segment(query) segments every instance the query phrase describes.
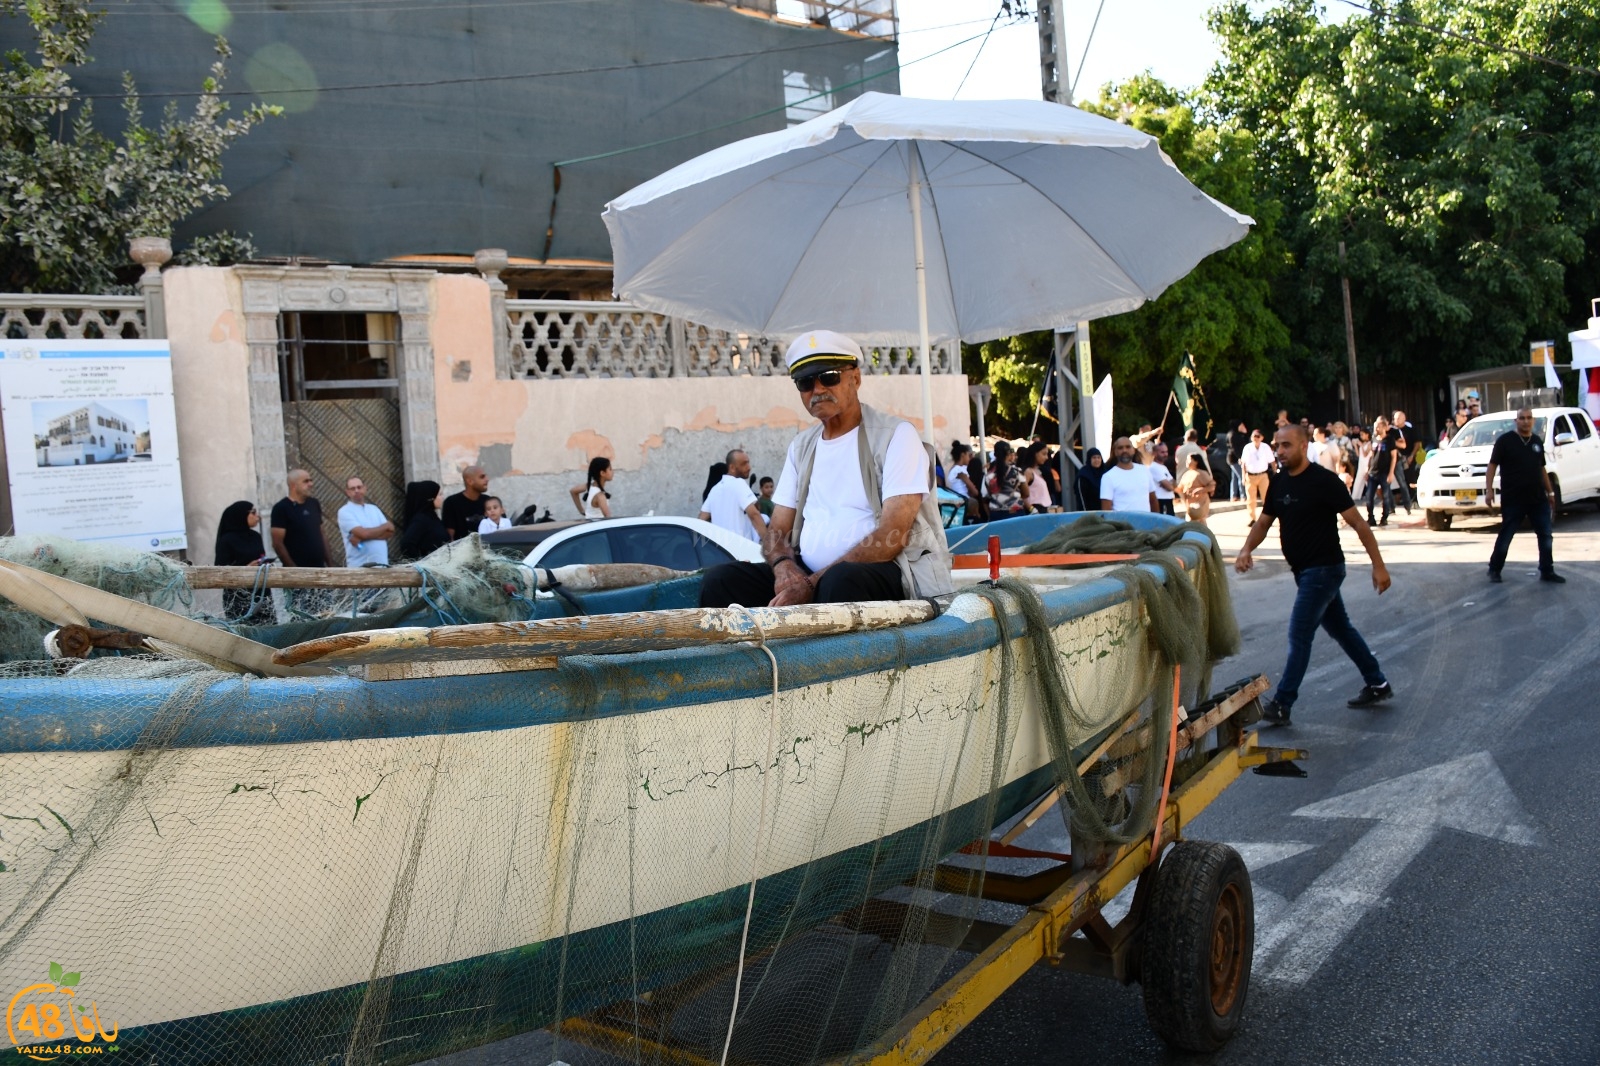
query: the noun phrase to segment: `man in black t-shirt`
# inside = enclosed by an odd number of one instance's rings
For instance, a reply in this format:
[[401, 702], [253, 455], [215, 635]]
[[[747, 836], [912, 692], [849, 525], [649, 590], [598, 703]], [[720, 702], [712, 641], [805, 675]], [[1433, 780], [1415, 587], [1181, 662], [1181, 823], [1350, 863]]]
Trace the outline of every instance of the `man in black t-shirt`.
[[1377, 660], [1348, 617], [1340, 591], [1346, 570], [1337, 524], [1341, 516], [1357, 534], [1371, 559], [1373, 584], [1380, 596], [1392, 583], [1370, 526], [1364, 521], [1339, 476], [1308, 460], [1305, 428], [1290, 424], [1277, 430], [1273, 444], [1282, 469], [1271, 477], [1261, 515], [1253, 525], [1234, 565], [1241, 574], [1253, 568], [1253, 550], [1263, 541], [1275, 519], [1281, 521], [1280, 542], [1284, 558], [1294, 575], [1298, 592], [1289, 619], [1288, 658], [1275, 695], [1263, 708], [1263, 719], [1272, 725], [1290, 726], [1290, 713], [1308, 665], [1313, 638], [1319, 626], [1328, 632], [1357, 666], [1363, 676], [1364, 687], [1347, 705], [1365, 708], [1393, 697], [1393, 692]]
[[1500, 505], [1502, 523], [1489, 563], [1488, 575], [1491, 582], [1499, 583], [1511, 540], [1525, 517], [1529, 519], [1538, 541], [1540, 580], [1555, 583], [1566, 582], [1553, 568], [1553, 517], [1554, 491], [1549, 481], [1542, 438], [1533, 432], [1534, 418], [1532, 409], [1524, 407], [1517, 412], [1514, 431], [1502, 434], [1494, 444], [1486, 472], [1485, 503], [1492, 507], [1495, 502], [1494, 482], [1498, 471], [1501, 480]]
[[295, 469], [288, 474], [288, 495], [273, 506], [270, 517], [270, 529], [273, 548], [281, 565], [287, 567], [326, 567], [328, 553], [323, 529], [320, 501], [312, 495], [312, 477], [305, 469]]
[[483, 518], [488, 495], [489, 477], [481, 466], [473, 465], [465, 468], [462, 473], [464, 490], [445, 498], [441, 510], [441, 519], [451, 540], [457, 540], [477, 531]]

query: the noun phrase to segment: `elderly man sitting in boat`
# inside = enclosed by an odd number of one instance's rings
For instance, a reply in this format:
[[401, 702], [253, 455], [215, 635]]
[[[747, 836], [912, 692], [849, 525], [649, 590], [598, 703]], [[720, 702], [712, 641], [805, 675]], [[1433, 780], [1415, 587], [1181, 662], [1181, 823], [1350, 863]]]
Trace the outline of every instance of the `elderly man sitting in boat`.
[[706, 571], [699, 603], [718, 607], [736, 603], [752, 606], [924, 598], [952, 591], [951, 562], [937, 506], [932, 459], [909, 422], [860, 403], [862, 350], [850, 337], [820, 329], [797, 338], [787, 350], [786, 366], [808, 411], [818, 421], [792, 441], [774, 496], [774, 508], [763, 544], [764, 563], [729, 563]]

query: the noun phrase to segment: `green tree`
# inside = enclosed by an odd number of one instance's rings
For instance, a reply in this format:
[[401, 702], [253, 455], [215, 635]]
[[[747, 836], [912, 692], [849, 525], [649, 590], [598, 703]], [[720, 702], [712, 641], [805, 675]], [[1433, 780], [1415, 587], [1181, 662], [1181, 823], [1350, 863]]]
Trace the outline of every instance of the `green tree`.
[[1338, 242], [1346, 243], [1360, 368], [1395, 380], [1439, 385], [1450, 372], [1526, 360], [1527, 340], [1563, 334], [1586, 315], [1589, 290], [1600, 282], [1595, 250], [1600, 231], [1600, 107], [1595, 100], [1600, 78], [1530, 58], [1530, 54], [1589, 69], [1600, 52], [1600, 19], [1592, 2], [1561, 0], [1404, 0], [1337, 23], [1325, 22], [1313, 0], [1287, 0], [1257, 14], [1243, 0], [1232, 0], [1211, 13], [1224, 56], [1205, 85], [1204, 102], [1217, 121], [1256, 133], [1262, 193], [1284, 205], [1282, 232], [1297, 269], [1279, 279], [1272, 302], [1293, 336], [1284, 380], [1290, 392], [1325, 390], [1342, 376], [1345, 359]]
[[228, 145], [279, 108], [254, 105], [237, 118], [224, 118], [229, 106], [219, 97], [229, 47], [218, 37], [216, 59], [189, 116], [181, 118], [176, 103], [168, 105], [156, 127], [146, 127], [132, 80], [124, 76], [123, 128], [119, 140], [108, 136], [98, 126], [92, 101], [79, 99], [72, 84], [72, 71], [90, 62], [89, 43], [104, 12], [93, 12], [83, 0], [0, 0], [0, 15], [27, 19], [34, 39], [34, 56], [15, 49], [6, 53], [0, 71], [0, 287], [11, 291], [104, 292], [134, 272], [128, 267], [127, 240], [135, 236], [170, 236], [173, 225], [201, 206], [229, 195], [221, 180], [221, 155]]
[[[1170, 384], [1185, 350], [1194, 353], [1197, 371], [1216, 417], [1230, 417], [1235, 408], [1258, 406], [1277, 396], [1276, 365], [1290, 344], [1290, 333], [1272, 305], [1273, 284], [1291, 266], [1287, 247], [1277, 233], [1281, 204], [1259, 190], [1257, 145], [1253, 135], [1239, 126], [1215, 121], [1184, 94], [1148, 74], [1103, 87], [1097, 100], [1080, 106], [1154, 135], [1181, 172], [1209, 195], [1256, 220], [1249, 237], [1205, 260], [1156, 299], [1133, 311], [1093, 322], [1091, 330], [1097, 377], [1109, 371], [1115, 384], [1119, 425], [1160, 420]], [[974, 380], [987, 380], [994, 391], [998, 424], [1015, 433], [1024, 432], [1031, 420], [1052, 348], [1051, 335], [1041, 332], [967, 348], [963, 366]]]

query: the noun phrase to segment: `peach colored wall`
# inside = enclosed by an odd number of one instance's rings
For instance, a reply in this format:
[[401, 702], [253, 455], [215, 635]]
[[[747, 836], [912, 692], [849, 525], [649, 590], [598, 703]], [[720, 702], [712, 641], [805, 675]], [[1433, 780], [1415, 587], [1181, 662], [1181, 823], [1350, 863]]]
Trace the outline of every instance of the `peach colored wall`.
[[[618, 473], [611, 487], [613, 514], [696, 513], [708, 467], [735, 446], [750, 452], [755, 473], [778, 476], [788, 442], [810, 421], [787, 377], [530, 380], [508, 381], [495, 379], [487, 284], [479, 278], [457, 275], [436, 278], [434, 327], [436, 405], [440, 446], [440, 480], [447, 492], [459, 489], [461, 469], [479, 463], [489, 471], [492, 490], [513, 514], [535, 501], [558, 518], [576, 515], [567, 490], [582, 481], [589, 459], [602, 455], [612, 459]], [[964, 375], [934, 377], [935, 440], [943, 452], [952, 438], [970, 435], [970, 412]], [[920, 424], [920, 385], [916, 376], [866, 377], [862, 398]]]
[[[249, 401], [249, 357], [243, 325], [241, 286], [231, 270], [225, 268], [191, 267], [169, 269], [163, 273], [166, 313], [172, 357], [174, 399], [177, 422], [189, 560], [206, 565], [213, 561], [216, 528], [223, 509], [235, 500], [254, 498], [256, 483]], [[264, 518], [273, 501], [256, 501]]]

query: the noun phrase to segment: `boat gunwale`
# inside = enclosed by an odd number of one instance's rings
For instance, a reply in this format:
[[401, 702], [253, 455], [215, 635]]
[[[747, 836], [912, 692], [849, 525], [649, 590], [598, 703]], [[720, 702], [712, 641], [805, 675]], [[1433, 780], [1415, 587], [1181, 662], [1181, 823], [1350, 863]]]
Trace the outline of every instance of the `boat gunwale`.
[[[202, 705], [164, 746], [180, 748], [335, 742], [499, 731], [761, 697], [772, 691], [769, 661], [754, 644], [738, 644], [562, 658], [555, 669], [374, 683], [347, 676], [319, 678], [224, 678], [209, 685]], [[20, 679], [1, 683], [0, 754], [122, 751], [130, 748], [184, 679]], [[999, 630], [992, 617], [968, 621], [949, 614], [911, 626], [773, 642], [783, 692], [902, 667], [931, 664], [986, 651], [999, 643]], [[1044, 606], [1053, 626], [1117, 606], [1128, 597], [1123, 583], [1104, 575], [1080, 584], [1043, 591]], [[104, 692], [115, 686], [114, 721], [92, 720], [60, 709], [92, 691], [102, 705], [113, 706]], [[1174, 547], [1192, 569], [1210, 547], [1204, 536], [1190, 531]], [[1008, 613], [1015, 633], [1025, 625], [1019, 610]], [[1174, 519], [1150, 515], [1145, 524], [1174, 523]], [[1166, 572], [1150, 564], [1140, 564], [1162, 581]]]

